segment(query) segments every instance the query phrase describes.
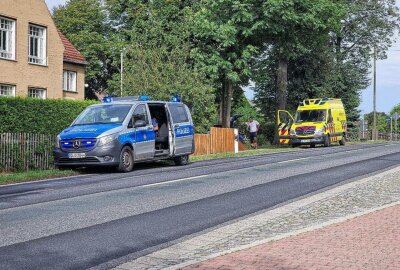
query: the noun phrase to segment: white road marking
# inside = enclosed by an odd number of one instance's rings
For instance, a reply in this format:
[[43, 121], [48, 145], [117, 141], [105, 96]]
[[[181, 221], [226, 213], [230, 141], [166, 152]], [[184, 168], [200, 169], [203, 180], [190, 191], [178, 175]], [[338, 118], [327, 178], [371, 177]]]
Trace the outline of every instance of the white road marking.
[[173, 183], [185, 181], [190, 180], [202, 178], [209, 176], [209, 174], [205, 174], [207, 175], [203, 175], [191, 177], [178, 179], [170, 181], [167, 181], [156, 183], [145, 185], [143, 185], [135, 187], [135, 188], [150, 187], [162, 185], [167, 185]]

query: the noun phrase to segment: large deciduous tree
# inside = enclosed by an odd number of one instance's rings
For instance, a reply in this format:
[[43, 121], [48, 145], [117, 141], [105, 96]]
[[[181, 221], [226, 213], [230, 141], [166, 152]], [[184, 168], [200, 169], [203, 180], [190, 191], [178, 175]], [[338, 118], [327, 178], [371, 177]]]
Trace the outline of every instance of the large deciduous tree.
[[57, 26], [84, 56], [86, 57], [88, 64], [86, 71], [86, 81], [89, 86], [86, 90], [86, 97], [93, 98], [95, 92], [103, 92], [109, 87], [109, 83], [115, 73], [119, 73], [118, 66], [118, 57], [119, 53], [118, 44], [115, 39], [114, 31], [108, 21], [107, 13], [101, 0], [69, 0], [65, 6], [54, 7], [53, 14], [54, 20]]
[[[326, 6], [328, 14], [331, 14], [330, 20], [320, 21], [326, 26], [318, 31], [311, 31], [307, 34], [296, 28], [292, 29], [293, 34], [290, 38], [298, 38], [300, 42], [288, 40], [288, 46], [300, 45], [298, 50], [295, 46], [292, 52], [288, 51], [288, 59], [287, 108], [294, 111], [299, 101], [306, 98], [325, 97], [343, 98], [349, 121], [356, 121], [359, 117], [359, 112], [357, 108], [360, 102], [360, 91], [366, 88], [370, 82], [369, 75], [373, 49], [376, 46], [378, 53], [378, 57], [385, 58], [385, 51], [391, 46], [394, 31], [398, 28], [399, 13], [394, 0], [345, 0], [343, 1], [311, 1], [316, 4], [314, 12], [319, 15], [320, 9], [316, 7], [321, 3], [322, 7]], [[277, 47], [279, 43], [271, 42], [254, 67], [254, 74], [256, 101], [271, 122], [273, 111], [277, 108], [282, 108], [281, 104], [277, 104], [279, 92], [285, 94], [283, 90], [279, 90], [279, 78], [276, 70], [278, 66], [280, 55]], [[306, 6], [308, 1], [303, 1]], [[298, 24], [296, 19], [294, 25]], [[336, 6], [336, 10], [331, 10]]]
[[[131, 0], [108, 0], [107, 4], [112, 24], [118, 31], [120, 38], [124, 43], [124, 52], [125, 58], [124, 67], [123, 95], [145, 94], [160, 100], [168, 100], [172, 94], [179, 94], [183, 100], [191, 109], [197, 132], [206, 132], [210, 126], [214, 125], [216, 118], [215, 93], [212, 82], [207, 78], [204, 72], [196, 67], [190, 56], [191, 46], [190, 21], [193, 13], [191, 1], [167, 0], [153, 1]], [[114, 81], [119, 83], [117, 76]]]
[[218, 93], [219, 101], [220, 118], [219, 122], [224, 127], [229, 127], [231, 112], [233, 94], [234, 90], [238, 85], [247, 84], [250, 73], [250, 61], [257, 51], [257, 48], [253, 40], [258, 19], [256, 15], [258, 10], [257, 1], [249, 0], [244, 0], [240, 1], [236, 0], [201, 0], [198, 4], [194, 17], [192, 30], [194, 39], [194, 47], [192, 50], [192, 56], [200, 68], [214, 80], [219, 89]]
[[[261, 17], [263, 21], [260, 34], [263, 38], [263, 42], [276, 59], [276, 92], [275, 96], [276, 102], [276, 110], [285, 110], [287, 105], [288, 91], [288, 68], [291, 61], [311, 52], [315, 48], [325, 45], [329, 39], [329, 32], [337, 28], [343, 11], [343, 7], [338, 1], [324, 0], [271, 0], [263, 3]], [[275, 140], [276, 144], [279, 140], [276, 133]]]

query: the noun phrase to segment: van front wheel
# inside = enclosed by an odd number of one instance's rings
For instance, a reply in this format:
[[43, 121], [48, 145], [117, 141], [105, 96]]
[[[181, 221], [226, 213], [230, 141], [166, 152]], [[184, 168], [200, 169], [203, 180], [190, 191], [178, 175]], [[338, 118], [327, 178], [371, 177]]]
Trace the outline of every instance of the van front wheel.
[[184, 156], [175, 157], [174, 160], [175, 165], [180, 166], [187, 165], [189, 161], [189, 155], [182, 155]]
[[126, 173], [132, 171], [134, 164], [133, 153], [130, 147], [126, 146], [122, 148], [120, 155], [120, 161], [117, 169], [119, 172], [123, 172]]

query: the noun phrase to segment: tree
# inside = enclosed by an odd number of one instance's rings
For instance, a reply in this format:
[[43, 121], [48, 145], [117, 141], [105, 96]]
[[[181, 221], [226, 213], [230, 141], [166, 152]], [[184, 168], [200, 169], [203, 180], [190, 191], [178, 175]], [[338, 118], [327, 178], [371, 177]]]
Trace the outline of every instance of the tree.
[[[328, 23], [327, 31], [322, 30], [313, 33], [316, 38], [305, 46], [300, 42], [300, 49], [293, 48], [288, 64], [287, 109], [293, 110], [297, 107], [298, 101], [306, 98], [325, 97], [343, 98], [349, 122], [359, 120], [360, 91], [370, 84], [369, 78], [371, 54], [371, 50], [375, 45], [379, 52], [378, 57], [384, 57], [385, 51], [391, 45], [393, 32], [398, 26], [399, 16], [395, 1], [389, 0], [380, 1], [374, 0], [363, 1], [359, 0], [331, 1], [331, 5], [337, 5], [337, 12], [332, 13], [331, 20], [332, 24]], [[275, 70], [279, 62], [279, 52], [272, 41], [254, 65], [255, 95], [257, 103], [269, 120], [274, 119], [274, 109], [280, 106], [276, 102], [278, 93], [273, 91], [278, 88], [278, 77]], [[294, 40], [296, 36], [307, 41], [313, 37], [298, 31], [299, 35], [292, 35]], [[293, 46], [298, 43], [288, 40], [288, 46]], [[286, 5], [290, 5], [289, 1]]]
[[[329, 39], [329, 33], [338, 27], [340, 18], [343, 11], [343, 6], [338, 1], [318, 0], [274, 0], [263, 3], [261, 16], [263, 23], [259, 31], [263, 41], [266, 46], [265, 49], [269, 55], [274, 55], [274, 58], [276, 67], [276, 92], [275, 96], [276, 102], [276, 110], [285, 110], [287, 105], [288, 91], [288, 68], [291, 61], [311, 52], [314, 49], [325, 45]], [[274, 141], [276, 143], [280, 142], [277, 132]]]
[[345, 98], [345, 106], [348, 113], [348, 118], [352, 121], [356, 121], [359, 117], [359, 112], [357, 108], [360, 103], [360, 91], [369, 85], [370, 62], [372, 58], [374, 49], [376, 50], [378, 58], [385, 58], [387, 49], [392, 45], [394, 32], [399, 28], [399, 9], [397, 8], [395, 0], [346, 0], [346, 12], [341, 20], [340, 28], [331, 33], [331, 38], [332, 50], [335, 55], [335, 66], [334, 75], [330, 79], [330, 84], [332, 91], [332, 95]]
[[199, 1], [196, 11], [193, 16], [193, 26], [192, 30], [194, 39], [194, 47], [191, 53], [201, 70], [210, 76], [215, 82], [219, 89], [217, 96], [219, 97], [220, 123], [223, 127], [229, 127], [233, 95], [235, 88], [240, 85], [246, 85], [250, 74], [250, 61], [257, 51], [257, 47], [253, 43], [253, 37], [257, 19], [255, 15], [257, 10], [256, 1], [248, 0], [241, 1], [233, 0], [222, 0], [218, 1], [210, 0]]
[[[172, 94], [179, 94], [192, 111], [196, 132], [207, 132], [210, 126], [214, 125], [216, 119], [215, 90], [212, 83], [200, 69], [196, 68], [190, 56], [191, 45], [190, 38], [190, 17], [192, 13], [190, 2], [174, 0], [152, 1], [130, 0], [122, 1], [108, 0], [107, 5], [110, 11], [110, 17], [114, 26], [118, 31], [118, 35], [124, 43], [125, 51], [123, 95], [132, 95], [143, 94], [150, 95], [153, 99], [168, 100]], [[117, 76], [114, 82], [120, 82]]]
[[[386, 113], [382, 112], [377, 112], [377, 128], [378, 132], [390, 132], [390, 122], [386, 121], [389, 117]], [[368, 122], [368, 130], [372, 130], [373, 126], [373, 112], [372, 112], [365, 115], [365, 120], [369, 121]]]
[[89, 86], [86, 90], [86, 97], [93, 98], [95, 92], [104, 92], [109, 86], [109, 82], [112, 78], [114, 74], [119, 72], [118, 67], [119, 44], [116, 41], [113, 30], [108, 22], [107, 13], [103, 5], [101, 0], [69, 0], [65, 6], [54, 7], [53, 14], [53, 18], [57, 26], [74, 45], [86, 58], [88, 65], [86, 69], [86, 81]]

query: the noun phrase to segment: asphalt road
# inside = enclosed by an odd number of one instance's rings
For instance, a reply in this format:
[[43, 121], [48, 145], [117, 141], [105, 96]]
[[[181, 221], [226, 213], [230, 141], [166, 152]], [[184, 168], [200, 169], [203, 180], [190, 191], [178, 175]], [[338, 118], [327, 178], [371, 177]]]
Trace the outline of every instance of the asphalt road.
[[148, 166], [140, 166], [130, 174], [102, 173], [62, 179], [0, 187], [0, 269], [85, 269], [89, 268], [106, 269], [142, 255], [185, 237], [260, 211], [265, 211], [271, 208], [352, 180], [387, 169], [400, 164], [400, 144], [383, 144], [307, 149], [293, 152], [199, 162], [182, 167], [167, 166], [163, 164]]

